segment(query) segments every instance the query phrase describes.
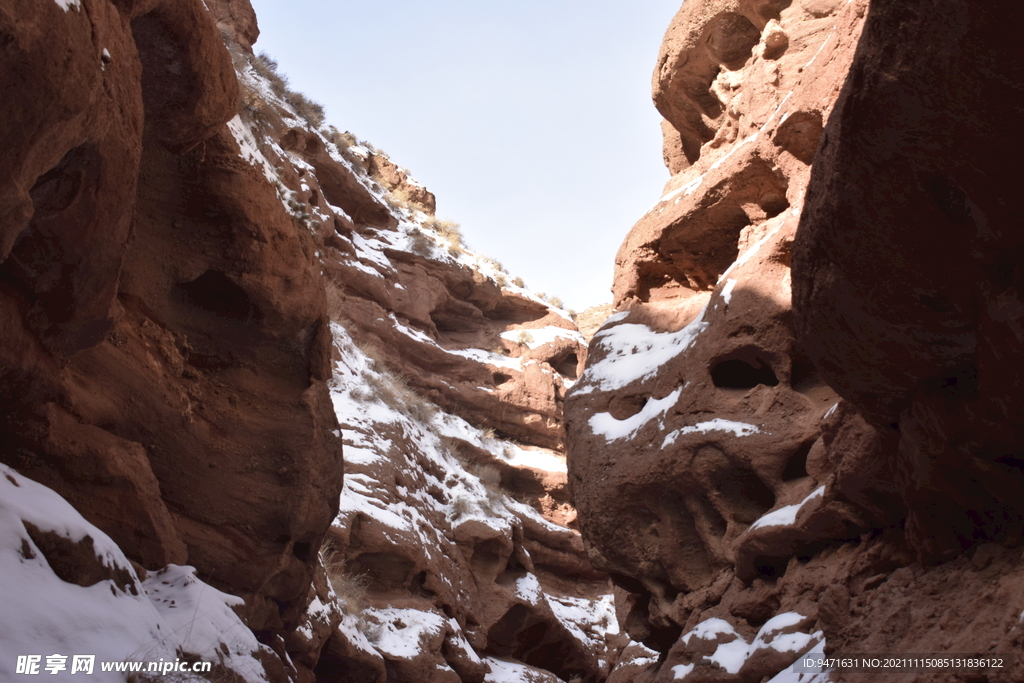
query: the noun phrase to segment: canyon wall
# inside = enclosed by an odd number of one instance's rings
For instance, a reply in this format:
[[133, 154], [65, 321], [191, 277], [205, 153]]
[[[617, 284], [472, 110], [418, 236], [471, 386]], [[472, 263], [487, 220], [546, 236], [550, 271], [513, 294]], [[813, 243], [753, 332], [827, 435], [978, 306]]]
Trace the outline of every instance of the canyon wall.
[[[0, 7], [4, 99], [0, 106], [0, 301], [6, 322], [0, 331], [1, 462], [0, 533], [5, 580], [0, 609], [19, 632], [0, 638], [0, 673], [11, 678], [20, 655], [95, 652], [102, 660], [210, 660], [218, 681], [395, 681], [604, 680], [621, 640], [607, 576], [589, 566], [567, 497], [562, 401], [585, 363], [586, 345], [569, 315], [536, 296], [494, 262], [466, 249], [456, 224], [434, 217], [435, 197], [381, 151], [323, 123], [323, 109], [289, 88], [272, 61], [251, 51], [260, 31], [246, 0], [172, 3], [61, 0]], [[99, 680], [124, 680], [124, 674], [96, 671]]]
[[342, 479], [341, 441], [328, 390], [331, 341], [314, 241], [290, 216], [263, 175], [242, 161], [227, 122], [236, 115], [239, 92], [231, 59], [202, 2], [7, 2], [2, 10], [3, 90], [0, 118], [0, 304], [4, 321], [0, 335], [3, 462], [58, 493], [91, 523], [106, 532], [140, 571], [190, 563], [210, 584], [245, 600], [238, 612], [261, 642], [284, 653], [282, 639], [304, 612], [318, 549], [337, 508]]
[[[664, 158], [672, 176], [661, 198], [627, 235], [616, 260], [615, 313], [593, 338], [586, 370], [566, 399], [570, 486], [589, 556], [614, 579], [619, 619], [633, 640], [609, 680], [750, 681], [877, 680], [877, 673], [793, 672], [789, 667], [799, 653], [1008, 653], [1019, 669], [1021, 581], [1018, 437], [1014, 419], [1017, 373], [1001, 369], [1018, 347], [1015, 267], [1017, 218], [1004, 172], [1020, 149], [1017, 135], [1003, 145], [995, 123], [1020, 107], [1021, 62], [1004, 36], [1007, 23], [988, 8], [808, 0], [771, 3], [687, 0], [667, 32], [655, 71], [653, 95], [664, 120]], [[965, 680], [948, 671], [900, 675], [907, 680]], [[994, 672], [983, 680], [1017, 680], [1014, 673]]]

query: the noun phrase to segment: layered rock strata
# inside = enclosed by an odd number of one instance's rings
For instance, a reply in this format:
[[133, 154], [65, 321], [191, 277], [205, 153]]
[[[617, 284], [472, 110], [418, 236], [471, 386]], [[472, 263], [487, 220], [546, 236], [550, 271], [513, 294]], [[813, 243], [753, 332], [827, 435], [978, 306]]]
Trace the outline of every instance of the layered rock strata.
[[[270, 60], [252, 55], [259, 28], [247, 1], [133, 3], [59, 0], [43, 7], [0, 10], [5, 98], [0, 105], [0, 301], [7, 322], [0, 332], [0, 395], [5, 473], [0, 525], [11, 582], [1, 596], [7, 614], [17, 614], [26, 632], [52, 635], [51, 651], [75, 641], [115, 660], [152, 655], [213, 660], [221, 678], [250, 681], [372, 680], [466, 680], [602, 680], [620, 643], [606, 576], [588, 565], [567, 499], [561, 404], [585, 360], [586, 345], [569, 316], [518, 285], [497, 264], [465, 250], [456, 226], [433, 217], [435, 198], [385, 155], [322, 123], [322, 109], [288, 88]], [[42, 585], [62, 602], [56, 613], [35, 610], [23, 598]], [[96, 638], [67, 631], [91, 605]], [[348, 443], [350, 476], [342, 494], [342, 442]], [[47, 503], [33, 508], [18, 497], [24, 489]], [[97, 591], [110, 589], [111, 599], [90, 603]], [[17, 658], [5, 649], [1, 672]]]

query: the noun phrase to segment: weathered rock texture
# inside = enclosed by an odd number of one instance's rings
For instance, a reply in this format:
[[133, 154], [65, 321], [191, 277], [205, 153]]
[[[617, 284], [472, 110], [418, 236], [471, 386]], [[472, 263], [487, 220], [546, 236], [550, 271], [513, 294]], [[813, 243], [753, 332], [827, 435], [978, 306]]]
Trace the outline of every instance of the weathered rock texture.
[[[569, 316], [513, 283], [497, 264], [464, 250], [456, 226], [433, 218], [434, 196], [385, 156], [322, 124], [322, 110], [295, 92], [251, 48], [260, 31], [247, 0], [118, 2], [61, 0], [31, 7], [20, 1], [0, 7], [0, 309], [0, 460], [60, 494], [86, 519], [76, 525], [117, 542], [107, 568], [132, 562], [137, 575], [117, 574], [104, 622], [117, 623], [116, 604], [174, 608], [159, 577], [174, 576], [184, 597], [204, 587], [176, 565], [192, 564], [203, 580], [246, 601], [236, 611], [257, 638], [214, 642], [227, 676], [285, 680], [476, 681], [505, 668], [521, 677], [603, 679], [617, 643], [608, 578], [588, 564], [567, 498], [561, 402], [585, 362], [586, 345]], [[91, 586], [104, 579], [92, 539], [18, 512], [9, 521], [11, 562], [49, 561], [45, 579]], [[352, 446], [350, 479], [340, 504], [343, 440]], [[237, 630], [224, 595], [215, 622]], [[175, 623], [147, 615], [145, 629]], [[329, 558], [317, 553], [329, 535]]]
[[7, 3], [1, 11], [0, 194], [0, 429], [3, 461], [61, 494], [141, 567], [191, 563], [213, 584], [246, 599], [242, 617], [264, 641], [276, 646], [304, 612], [318, 547], [337, 508], [341, 479], [341, 444], [325, 381], [330, 373], [325, 296], [311, 236], [291, 219], [263, 175], [239, 159], [239, 148], [225, 123], [236, 114], [238, 89], [230, 58], [202, 2], [120, 3], [86, 0], [82, 3]]
[[[615, 314], [593, 338], [587, 369], [567, 399], [570, 489], [594, 566], [613, 574], [620, 620], [632, 638], [661, 653], [659, 659], [636, 643], [625, 650], [611, 680], [764, 681], [812, 647], [832, 652], [1019, 652], [1021, 489], [1014, 410], [1019, 379], [1006, 365], [1019, 344], [1015, 270], [1019, 247], [1011, 227], [1020, 224], [1004, 174], [1021, 150], [1019, 135], [1004, 145], [996, 123], [1020, 109], [1021, 60], [1005, 37], [1007, 19], [986, 8], [890, 3], [800, 1], [768, 3], [687, 0], [667, 33], [655, 74], [654, 99], [665, 120], [665, 161], [673, 175], [660, 202], [634, 227], [617, 255]], [[969, 673], [900, 674], [908, 680], [974, 680]], [[818, 680], [877, 680], [877, 674], [831, 673]], [[976, 680], [1019, 680], [1003, 671]]]
[[[1024, 438], [1016, 397], [1024, 386], [1018, 356], [1024, 336], [1018, 274], [1024, 247], [1020, 208], [1013, 203], [1014, 167], [1024, 149], [1022, 135], [1003, 132], [1004, 122], [1021, 115], [1024, 59], [1009, 41], [1008, 19], [984, 7], [940, 8], [927, 3], [903, 7], [874, 6], [853, 69], [845, 85], [840, 112], [829, 121], [808, 191], [808, 199], [794, 256], [794, 306], [801, 339], [828, 382], [875, 426], [898, 442], [897, 483], [908, 507], [907, 538], [924, 559], [956, 553], [982, 539], [1020, 538], [1024, 532], [1024, 476], [1019, 455]], [[930, 42], [927, 51], [911, 47], [908, 35]]]

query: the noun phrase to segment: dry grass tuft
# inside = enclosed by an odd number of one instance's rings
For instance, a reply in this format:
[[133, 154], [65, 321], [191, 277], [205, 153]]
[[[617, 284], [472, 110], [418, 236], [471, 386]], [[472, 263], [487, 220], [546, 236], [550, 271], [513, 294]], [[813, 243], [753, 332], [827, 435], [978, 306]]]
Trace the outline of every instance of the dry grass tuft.
[[347, 571], [344, 556], [328, 541], [320, 550], [320, 559], [324, 567], [328, 579], [344, 610], [350, 614], [358, 613], [368, 606], [368, 597], [369, 577], [364, 574], [357, 574]]
[[410, 248], [413, 253], [425, 258], [431, 258], [434, 250], [434, 241], [420, 230], [415, 230], [410, 234], [411, 242]]
[[416, 393], [410, 386], [407, 378], [388, 367], [380, 347], [372, 342], [356, 344], [371, 362], [371, 370], [362, 373], [360, 386], [353, 388], [351, 395], [355, 400], [365, 402], [376, 399], [407, 416], [424, 423], [432, 422], [437, 413], [437, 407], [432, 402]]

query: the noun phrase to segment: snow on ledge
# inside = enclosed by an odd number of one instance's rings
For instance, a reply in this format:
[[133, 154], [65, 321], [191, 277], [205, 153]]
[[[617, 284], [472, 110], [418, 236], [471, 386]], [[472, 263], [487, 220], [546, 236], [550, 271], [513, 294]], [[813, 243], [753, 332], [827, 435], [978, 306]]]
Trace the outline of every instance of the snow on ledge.
[[614, 391], [632, 383], [655, 375], [662, 366], [687, 350], [709, 323], [704, 321], [705, 307], [692, 322], [675, 333], [659, 333], [642, 324], [628, 323], [607, 327], [613, 315], [595, 335], [592, 344], [605, 352], [602, 359], [589, 365], [578, 382], [575, 393], [589, 393], [593, 391]]
[[625, 439], [634, 437], [641, 428], [653, 419], [662, 417], [676, 404], [684, 387], [680, 387], [662, 399], [649, 399], [640, 412], [628, 418], [621, 420], [616, 419], [608, 412], [597, 413], [592, 416], [588, 423], [593, 433], [604, 437], [610, 441]]
[[802, 506], [817, 497], [823, 496], [825, 491], [824, 485], [816, 489], [804, 499], [801, 503], [787, 506], [766, 514], [757, 520], [749, 527], [748, 531], [763, 527], [772, 526], [789, 526], [795, 524], [798, 513]]
[[707, 433], [713, 431], [732, 432], [734, 436], [738, 438], [761, 432], [759, 426], [718, 418], [703, 422], [676, 430], [667, 435], [663, 441], [662, 449], [675, 443], [679, 436], [694, 433]]
[[509, 330], [500, 334], [500, 338], [516, 343], [524, 344], [533, 350], [563, 338], [568, 339], [586, 347], [586, 342], [581, 334], [576, 331], [554, 326], [548, 326], [543, 328], [531, 329], [519, 329]]

